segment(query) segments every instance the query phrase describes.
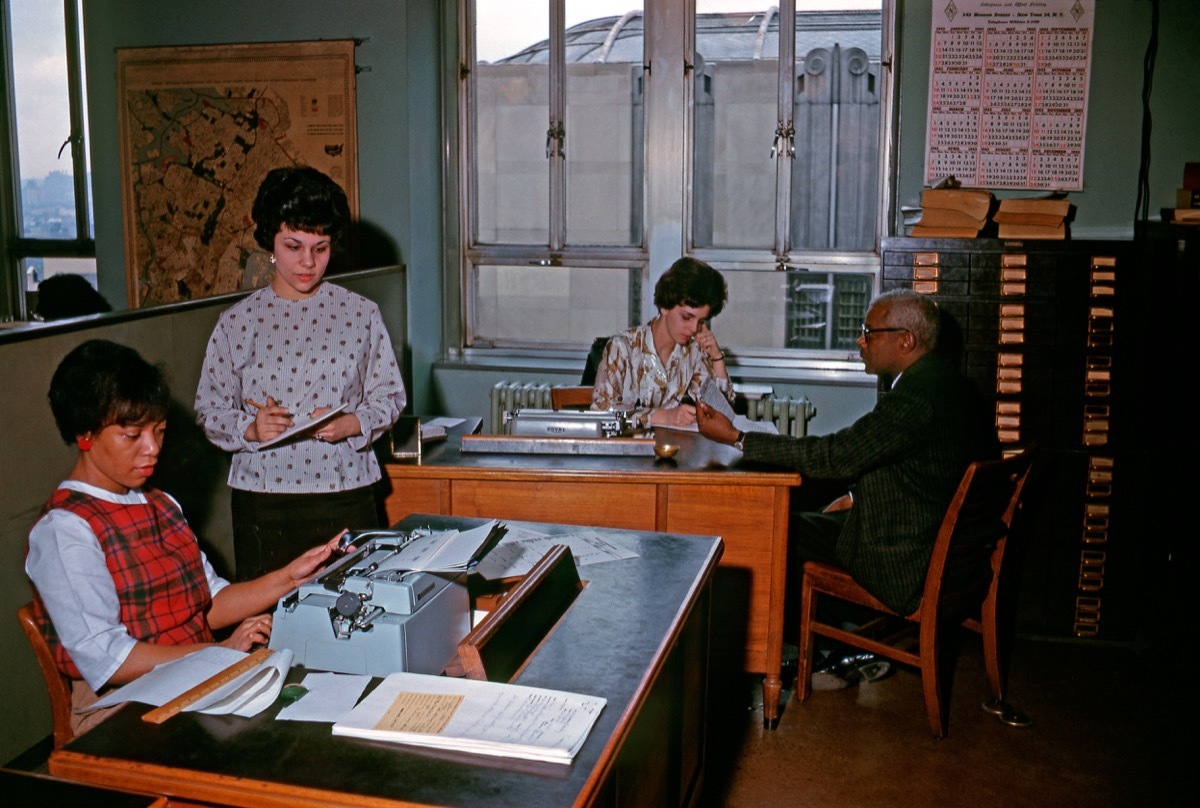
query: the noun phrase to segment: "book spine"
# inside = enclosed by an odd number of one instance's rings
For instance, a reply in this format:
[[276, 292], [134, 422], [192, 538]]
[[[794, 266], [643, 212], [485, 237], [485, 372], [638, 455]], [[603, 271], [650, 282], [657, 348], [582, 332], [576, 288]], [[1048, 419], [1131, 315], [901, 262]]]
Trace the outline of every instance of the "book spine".
[[1182, 188], [1176, 190], [1176, 202], [1174, 207], [1178, 209], [1196, 208], [1200, 208], [1200, 188]]

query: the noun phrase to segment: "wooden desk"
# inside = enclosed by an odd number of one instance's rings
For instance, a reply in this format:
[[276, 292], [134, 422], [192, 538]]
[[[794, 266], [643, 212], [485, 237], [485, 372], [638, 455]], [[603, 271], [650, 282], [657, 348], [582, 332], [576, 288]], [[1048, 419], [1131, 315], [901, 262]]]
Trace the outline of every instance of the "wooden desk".
[[779, 719], [787, 542], [790, 490], [801, 483], [798, 472], [742, 464], [737, 451], [687, 431], [659, 430], [659, 440], [682, 445], [678, 454], [668, 462], [649, 457], [623, 457], [461, 453], [458, 433], [427, 452], [419, 464], [387, 464], [384, 469], [392, 487], [384, 502], [389, 522], [415, 512], [715, 535], [723, 537], [725, 548], [715, 592], [727, 622], [714, 624], [716, 653], [742, 654], [744, 670], [763, 674], [764, 725], [774, 729]]
[[[400, 806], [560, 806], [694, 805], [699, 797], [704, 766], [711, 579], [723, 547], [718, 539], [639, 532], [613, 537], [638, 552], [637, 558], [580, 567], [586, 586], [516, 680], [519, 684], [602, 695], [608, 702], [572, 765], [531, 764], [512, 759], [461, 756], [332, 735], [328, 724], [274, 720], [280, 703], [251, 718], [183, 713], [157, 726], [140, 720], [147, 706], [133, 703], [51, 755], [48, 768], [57, 777], [166, 796], [189, 803], [263, 807], [330, 806], [393, 808]], [[414, 514], [400, 526], [470, 527], [481, 520]], [[544, 525], [545, 532], [566, 532], [572, 528]]]

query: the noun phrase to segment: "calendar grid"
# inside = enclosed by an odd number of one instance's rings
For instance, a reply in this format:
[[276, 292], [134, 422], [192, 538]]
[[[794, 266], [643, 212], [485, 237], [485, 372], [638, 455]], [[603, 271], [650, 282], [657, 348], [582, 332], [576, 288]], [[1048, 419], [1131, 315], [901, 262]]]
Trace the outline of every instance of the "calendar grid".
[[934, 0], [925, 174], [926, 186], [950, 174], [965, 186], [998, 189], [1081, 190], [1095, 0], [1048, 0], [1034, 4], [1012, 0]]

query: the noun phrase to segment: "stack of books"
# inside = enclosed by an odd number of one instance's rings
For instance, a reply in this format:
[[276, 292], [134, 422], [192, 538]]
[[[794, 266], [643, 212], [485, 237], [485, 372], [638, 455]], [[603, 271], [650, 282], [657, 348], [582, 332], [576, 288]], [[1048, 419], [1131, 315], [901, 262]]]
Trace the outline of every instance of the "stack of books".
[[1071, 212], [1071, 205], [1067, 199], [1049, 197], [1042, 198], [1014, 198], [1001, 200], [993, 218], [997, 225], [997, 237], [1004, 239], [1066, 239], [1067, 225]]
[[1176, 190], [1175, 208], [1162, 210], [1162, 221], [1187, 224], [1200, 224], [1200, 163], [1185, 163], [1184, 180], [1183, 187]]
[[909, 234], [914, 237], [949, 237], [976, 238], [987, 225], [989, 215], [993, 202], [993, 195], [988, 190], [957, 188], [929, 188], [922, 191], [921, 200], [922, 206], [920, 218]]

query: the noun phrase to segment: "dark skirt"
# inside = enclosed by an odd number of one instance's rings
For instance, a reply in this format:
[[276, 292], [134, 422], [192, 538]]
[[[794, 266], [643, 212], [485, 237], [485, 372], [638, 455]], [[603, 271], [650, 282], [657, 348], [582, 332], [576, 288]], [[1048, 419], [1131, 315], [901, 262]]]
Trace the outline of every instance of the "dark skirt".
[[263, 493], [232, 489], [231, 498], [236, 574], [237, 581], [246, 581], [285, 566], [304, 552], [328, 540], [345, 528], [355, 530], [381, 527], [379, 513], [372, 485], [341, 492], [293, 494]]

